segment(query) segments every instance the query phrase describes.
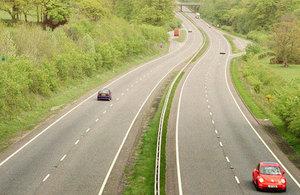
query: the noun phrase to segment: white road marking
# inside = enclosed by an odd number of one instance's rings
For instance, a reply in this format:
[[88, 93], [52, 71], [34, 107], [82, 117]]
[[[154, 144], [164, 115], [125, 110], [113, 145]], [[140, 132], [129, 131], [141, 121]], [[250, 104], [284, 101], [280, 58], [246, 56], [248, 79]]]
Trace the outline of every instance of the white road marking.
[[105, 114], [107, 111], [106, 110], [102, 113]]
[[208, 105], [208, 110], [210, 107], [210, 105]]
[[48, 178], [50, 175], [49, 173], [43, 180], [44, 183]]
[[[164, 77], [158, 81], [158, 82], [147, 97], [143, 103], [132, 121], [132, 122], [129, 127], [118, 150], [115, 156], [107, 173], [105, 177], [99, 192], [98, 195], [102, 195], [105, 186], [112, 170], [120, 153], [132, 127], [136, 120], [139, 114], [146, 103], [150, 97], [153, 93], [154, 91], [158, 86], [165, 78], [171, 72], [178, 66], [183, 62], [185, 61], [185, 60], [181, 62], [180, 62], [176, 65], [164, 75]], [[181, 185], [179, 187], [181, 190]], [[179, 172], [177, 175], [180, 174]], [[152, 72], [152, 71], [153, 70], [149, 71]], [[179, 194], [182, 195], [182, 194], [183, 193]], [[203, 48], [203, 45], [202, 46]]]
[[240, 182], [237, 176], [235, 176], [236, 181], [239, 185], [240, 183]]
[[121, 93], [122, 96], [124, 96], [124, 93]]
[[99, 119], [98, 118], [94, 121], [97, 122]]
[[109, 106], [112, 107], [114, 105], [112, 104]]
[[[180, 159], [179, 152], [179, 140], [178, 136], [179, 128], [179, 121], [180, 113], [181, 103], [183, 91], [185, 85], [187, 80], [192, 72], [196, 66], [196, 65], [192, 67], [191, 71], [190, 71], [185, 79], [181, 88], [178, 104], [177, 112], [176, 127], [176, 157], [177, 171], [177, 175], [179, 195], [183, 195], [182, 187], [181, 176], [180, 166], [179, 157]], [[201, 59], [205, 57], [208, 53], [207, 51], [211, 48], [211, 44], [206, 51], [206, 52], [202, 57], [201, 55]], [[207, 91], [206, 92], [207, 94]]]
[[63, 161], [67, 155], [66, 154], [59, 160], [62, 161]]
[[210, 112], [210, 116], [212, 116], [212, 112]]
[[127, 91], [129, 91], [128, 87], [126, 90]]
[[218, 132], [219, 131], [215, 130], [215, 133], [218, 134]]
[[85, 131], [88, 132], [90, 131], [90, 128], [89, 128]]
[[230, 160], [229, 159], [226, 155], [226, 159], [229, 164]]
[[205, 89], [207, 89], [207, 86], [205, 86]]
[[79, 142], [79, 141], [78, 139], [75, 143], [76, 146]]
[[[291, 178], [295, 183], [298, 187], [299, 188], [300, 188], [300, 184], [298, 182], [293, 176], [279, 159], [273, 152], [270, 148], [265, 142], [252, 125], [241, 109], [236, 100], [229, 86], [227, 75], [227, 71], [229, 62], [229, 55], [227, 55], [227, 57], [225, 67], [225, 77], [227, 88], [235, 104], [240, 112], [251, 128], [263, 144], [265, 146], [275, 159], [281, 166]], [[218, 32], [226, 42], [228, 48], [230, 48], [230, 46], [227, 40]]]
[[[95, 95], [99, 92], [97, 92], [88, 97], [70, 110], [47, 127], [34, 137], [25, 144], [12, 154], [0, 163], [0, 167], [1, 166], [18, 153], [28, 145], [44, 133], [50, 128], [53, 126], [66, 116], [83, 104], [90, 99], [95, 97]], [[178, 47], [177, 49], [163, 56], [150, 61], [128, 72], [111, 82], [107, 85], [102, 88], [107, 88], [120, 80], [124, 78], [130, 74], [146, 66], [147, 65], [157, 61], [163, 58], [163, 57], [170, 56], [182, 48]], [[152, 71], [153, 70], [149, 71], [152, 72]]]
[[213, 125], [215, 123], [213, 119], [212, 122]]
[[223, 147], [223, 146], [222, 142], [219, 142], [220, 146]]
[[206, 101], [208, 104], [208, 99]]
[[120, 100], [118, 99], [120, 98], [116, 98], [116, 101]]
[[208, 96], [206, 93], [205, 95], [206, 99]]

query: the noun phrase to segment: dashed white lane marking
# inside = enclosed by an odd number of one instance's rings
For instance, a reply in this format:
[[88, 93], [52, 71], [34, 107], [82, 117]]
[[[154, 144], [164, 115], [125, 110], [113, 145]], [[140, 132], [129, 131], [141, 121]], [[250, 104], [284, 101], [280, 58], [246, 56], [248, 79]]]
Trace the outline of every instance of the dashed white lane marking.
[[210, 116], [212, 116], [212, 112], [210, 112]]
[[124, 96], [124, 93], [121, 93], [122, 96]]
[[63, 161], [67, 155], [65, 155], [59, 160], [62, 161]]
[[208, 105], [208, 108], [210, 108], [210, 105]]
[[226, 155], [226, 159], [229, 164], [230, 160], [229, 159]]
[[112, 104], [109, 106], [112, 107], [114, 105]]
[[208, 102], [208, 99], [205, 101]]
[[79, 141], [78, 139], [75, 143], [76, 146], [79, 142]]
[[219, 142], [220, 146], [223, 147], [223, 146], [222, 142]]
[[98, 118], [94, 121], [98, 122], [99, 119]]
[[89, 128], [85, 131], [88, 132], [90, 131], [90, 128]]
[[104, 115], [106, 113], [106, 109], [103, 113]]
[[208, 96], [206, 93], [205, 95], [206, 99]]
[[212, 122], [213, 125], [215, 123], [213, 119]]
[[237, 176], [235, 176], [236, 181], [239, 185], [240, 183], [240, 182]]
[[119, 99], [120, 98], [116, 98], [117, 102]]
[[218, 132], [219, 131], [215, 130], [215, 133], [218, 134]]
[[50, 175], [49, 173], [43, 180], [44, 183], [48, 178]]

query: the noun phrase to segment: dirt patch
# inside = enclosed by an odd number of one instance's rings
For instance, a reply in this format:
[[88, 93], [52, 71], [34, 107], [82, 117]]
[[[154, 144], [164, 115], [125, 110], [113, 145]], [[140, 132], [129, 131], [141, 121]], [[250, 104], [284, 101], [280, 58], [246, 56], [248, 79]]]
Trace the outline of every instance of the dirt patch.
[[272, 123], [269, 119], [257, 119], [258, 122], [263, 126], [267, 133], [282, 151], [284, 153], [288, 156], [289, 160], [293, 162], [298, 169], [300, 169], [300, 155], [296, 153], [296, 152], [289, 144], [284, 138], [282, 138], [275, 128]]

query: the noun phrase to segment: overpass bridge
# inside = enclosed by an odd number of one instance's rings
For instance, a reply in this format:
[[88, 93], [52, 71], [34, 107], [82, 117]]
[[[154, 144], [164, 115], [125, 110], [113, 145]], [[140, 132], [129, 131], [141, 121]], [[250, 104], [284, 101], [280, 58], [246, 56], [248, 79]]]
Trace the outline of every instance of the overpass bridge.
[[177, 5], [180, 6], [180, 10], [182, 11], [182, 7], [185, 6], [199, 6], [203, 4], [201, 3], [185, 3], [177, 2]]

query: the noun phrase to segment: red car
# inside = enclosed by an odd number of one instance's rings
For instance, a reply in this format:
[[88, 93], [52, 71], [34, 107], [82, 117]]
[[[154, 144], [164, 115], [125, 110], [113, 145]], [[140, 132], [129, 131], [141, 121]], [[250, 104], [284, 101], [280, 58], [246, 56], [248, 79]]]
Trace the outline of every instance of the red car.
[[253, 169], [253, 182], [256, 187], [257, 190], [277, 190], [286, 191], [286, 186], [287, 184], [286, 179], [283, 175], [285, 174], [285, 171], [283, 171], [278, 163], [272, 162], [260, 162], [258, 165], [257, 169]]

